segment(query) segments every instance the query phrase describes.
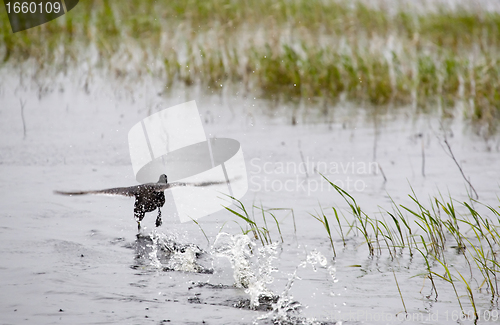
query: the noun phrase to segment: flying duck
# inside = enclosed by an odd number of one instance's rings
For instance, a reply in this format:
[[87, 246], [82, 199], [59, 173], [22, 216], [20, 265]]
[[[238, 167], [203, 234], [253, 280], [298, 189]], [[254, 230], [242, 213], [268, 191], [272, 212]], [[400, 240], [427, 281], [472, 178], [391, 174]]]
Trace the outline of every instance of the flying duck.
[[162, 222], [160, 209], [165, 203], [165, 198], [164, 191], [173, 187], [184, 186], [196, 186], [201, 187], [225, 183], [225, 181], [221, 182], [211, 182], [189, 183], [180, 182], [168, 183], [166, 174], [161, 174], [157, 183], [150, 183], [127, 187], [122, 187], [91, 191], [76, 191], [72, 192], [60, 191], [54, 191], [54, 193], [59, 194], [72, 196], [75, 195], [98, 194], [103, 195], [120, 195], [124, 196], [135, 197], [134, 216], [138, 226], [138, 231], [140, 231], [141, 227], [140, 223], [144, 217], [146, 212], [151, 212], [158, 208], [158, 215], [156, 221], [156, 227], [161, 226]]

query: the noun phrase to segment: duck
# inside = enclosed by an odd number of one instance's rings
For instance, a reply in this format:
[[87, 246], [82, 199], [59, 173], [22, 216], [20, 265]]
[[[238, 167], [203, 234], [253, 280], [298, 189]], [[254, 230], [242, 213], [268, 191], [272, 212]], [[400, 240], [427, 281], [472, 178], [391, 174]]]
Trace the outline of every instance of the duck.
[[139, 233], [141, 229], [141, 222], [145, 216], [146, 213], [154, 211], [158, 208], [158, 213], [155, 224], [159, 228], [162, 224], [161, 209], [165, 203], [165, 196], [164, 191], [175, 187], [192, 186], [203, 187], [225, 183], [225, 181], [219, 182], [204, 182], [194, 183], [178, 182], [168, 183], [168, 179], [166, 174], [161, 174], [157, 183], [149, 183], [127, 187], [119, 187], [100, 190], [82, 191], [54, 191], [55, 194], [74, 196], [91, 194], [98, 195], [103, 195], [135, 197], [134, 216], [138, 226]]

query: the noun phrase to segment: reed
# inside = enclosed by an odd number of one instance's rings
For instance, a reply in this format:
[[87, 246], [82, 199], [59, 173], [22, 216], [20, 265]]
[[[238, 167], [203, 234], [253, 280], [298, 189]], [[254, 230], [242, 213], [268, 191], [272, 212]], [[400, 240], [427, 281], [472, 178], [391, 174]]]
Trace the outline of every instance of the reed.
[[365, 239], [365, 243], [367, 244], [370, 255], [374, 255], [374, 250], [373, 245], [370, 234], [368, 230], [368, 223], [374, 230], [372, 221], [365, 212], [363, 212], [360, 207], [352, 196], [338, 186], [333, 183], [324, 176], [325, 175], [320, 174], [341, 196], [349, 206], [351, 209], [352, 214], [359, 223], [361, 225], [356, 227], [361, 233]]
[[473, 307], [474, 311], [474, 323], [477, 324], [477, 322], [479, 319], [479, 317], [476, 306], [472, 289], [471, 289], [470, 285], [460, 272], [457, 270], [458, 275], [459, 273], [460, 278], [464, 283], [466, 287], [467, 291], [467, 294], [469, 298], [470, 302]]
[[462, 304], [460, 300], [460, 297], [457, 291], [457, 289], [453, 278], [449, 268], [447, 264], [439, 259], [435, 257], [435, 260], [445, 269], [445, 273], [446, 274], [442, 275], [433, 271], [432, 273], [437, 277], [451, 284], [455, 293], [458, 303], [462, 312], [462, 314], [464, 314], [464, 310]]
[[208, 246], [210, 246], [210, 241], [204, 230], [200, 224], [199, 223], [199, 222], [194, 219], [190, 217], [190, 218], [200, 229], [204, 236], [207, 241]]
[[[427, 274], [426, 275], [426, 276], [431, 282], [433, 292], [434, 290], [435, 296], [436, 301], [438, 297], [438, 292], [435, 285], [431, 265], [429, 261], [429, 257], [430, 255], [428, 250], [425, 244], [423, 237], [421, 237], [423, 247], [426, 250], [425, 255], [422, 250], [417, 247], [416, 250], [421, 254], [425, 261]], [[432, 291], [431, 292], [427, 297], [428, 300], [432, 295]]]
[[346, 247], [346, 243], [344, 235], [340, 221], [337, 211], [338, 210], [334, 208], [336, 207], [332, 207], [332, 209], [334, 212], [335, 216], [338, 226], [343, 244], [344, 247]]
[[328, 110], [345, 100], [371, 105], [392, 107], [411, 105], [422, 111], [439, 111], [446, 117], [454, 116], [456, 107], [461, 107], [461, 114], [470, 121], [485, 126], [490, 134], [496, 131], [500, 113], [500, 13], [461, 8], [454, 10], [445, 7], [429, 12], [399, 6], [390, 14], [386, 9], [358, 1], [348, 3], [344, 1], [296, 0], [258, 0], [247, 6], [242, 2], [225, 0], [193, 1], [148, 1], [131, 0], [124, 4], [101, 0], [83, 1], [66, 16], [35, 28], [12, 35], [6, 16], [2, 17], [0, 24], [0, 56], [4, 66], [19, 66], [28, 61], [38, 62], [34, 74], [38, 78], [54, 69], [57, 73], [81, 62], [118, 79], [133, 75], [140, 78], [149, 74], [170, 89], [173, 84], [200, 85], [210, 93], [223, 91], [221, 85], [234, 84], [253, 94], [276, 101], [319, 103]]
[[228, 207], [224, 206], [225, 209], [231, 213], [247, 223], [250, 228], [244, 232], [242, 227], [243, 234], [247, 234], [251, 231], [254, 235], [254, 239], [259, 240], [263, 246], [264, 244], [264, 240], [262, 235], [266, 236], [266, 231], [264, 227], [259, 227], [255, 221], [251, 219], [245, 207], [241, 201], [231, 196], [226, 195], [233, 200], [233, 203], [237, 203], [237, 207], [242, 213], [238, 212], [235, 210]]
[[[419, 201], [413, 190], [410, 196], [417, 209], [397, 204], [391, 199], [394, 212], [384, 211], [390, 218], [390, 222], [385, 221], [383, 217], [378, 219], [368, 217], [361, 209], [352, 196], [334, 184], [330, 183], [345, 202], [354, 219], [360, 224], [357, 228], [366, 241], [375, 235], [375, 242], [378, 246], [378, 250], [368, 247], [368, 256], [373, 256], [375, 251], [382, 254], [379, 238], [384, 239], [389, 256], [393, 260], [404, 253], [407, 248], [409, 253], [413, 250], [418, 251], [425, 261], [425, 271], [424, 276], [431, 281], [431, 294], [427, 296], [428, 300], [435, 293], [434, 299], [438, 300], [437, 279], [441, 280], [451, 285], [463, 315], [466, 316], [459, 293], [460, 281], [463, 285], [474, 311], [474, 322], [478, 321], [478, 315], [474, 290], [480, 289], [485, 285], [492, 298], [496, 299], [500, 298], [498, 287], [499, 264], [497, 256], [500, 252], [498, 229], [500, 230], [499, 209], [489, 205], [481, 205], [489, 210], [495, 219], [488, 216], [483, 216], [471, 203], [480, 203], [469, 196], [470, 203], [460, 201], [460, 209], [464, 213], [458, 213], [456, 201], [450, 198], [447, 203], [442, 197], [434, 197], [429, 201], [430, 207]], [[462, 256], [470, 271], [470, 280], [466, 279], [461, 271], [449, 265], [446, 260], [449, 253], [446, 243], [451, 240], [455, 241], [455, 251]], [[444, 273], [435, 269], [434, 264], [440, 266]], [[474, 289], [471, 284], [474, 280], [479, 286]], [[401, 249], [397, 255], [395, 248]], [[366, 224], [371, 225], [369, 229]]]
[[310, 215], [322, 224], [327, 232], [331, 247], [333, 252], [334, 257], [335, 259], [337, 255], [336, 254], [335, 247], [333, 241], [331, 232], [328, 220], [321, 208], [321, 215], [318, 216], [311, 214]]
[[[276, 226], [276, 230], [279, 236], [281, 243], [284, 243], [284, 240], [280, 222], [273, 211], [287, 211], [290, 213], [284, 216], [286, 217], [291, 214], [292, 216], [295, 234], [296, 230], [295, 218], [293, 209], [283, 208], [273, 208], [267, 209], [261, 205], [259, 206], [253, 204], [251, 211], [252, 217], [248, 212], [243, 203], [239, 200], [231, 196], [226, 195], [236, 207], [236, 209], [230, 207], [224, 206], [225, 209], [238, 218], [238, 220], [246, 222], [247, 226], [246, 228], [240, 227], [242, 233], [246, 235], [251, 232], [255, 240], [259, 240], [263, 247], [264, 246], [273, 243], [271, 235], [271, 227], [268, 226], [266, 216], [270, 216]], [[255, 209], [262, 217], [262, 222], [257, 221], [254, 215]]]
[[404, 308], [404, 310], [406, 314], [408, 313], [407, 310], [401, 291], [399, 284], [397, 280], [396, 274], [395, 273], [393, 269], [392, 272], [395, 280], [400, 297]]

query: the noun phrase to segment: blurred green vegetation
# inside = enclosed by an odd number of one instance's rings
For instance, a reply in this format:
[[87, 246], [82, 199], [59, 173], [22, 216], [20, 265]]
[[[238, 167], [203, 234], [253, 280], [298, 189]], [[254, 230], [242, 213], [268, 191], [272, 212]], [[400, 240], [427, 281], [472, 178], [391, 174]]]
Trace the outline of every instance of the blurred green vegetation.
[[265, 98], [299, 101], [305, 99], [334, 103], [345, 99], [373, 105], [411, 105], [425, 110], [437, 108], [447, 113], [460, 104], [467, 119], [485, 125], [494, 133], [500, 112], [500, 13], [479, 10], [442, 9], [425, 12], [400, 9], [391, 12], [358, 2], [309, 0], [259, 0], [251, 1], [217, 0], [198, 1], [190, 0], [136, 0], [126, 1], [86, 0], [60, 19], [13, 35], [5, 12], [0, 13], [1, 27], [0, 60], [3, 66], [22, 64], [29, 60], [37, 61], [39, 69], [64, 69], [72, 62], [86, 62], [96, 67], [104, 67], [115, 76], [149, 73], [164, 81], [166, 86], [179, 82], [204, 85], [215, 91], [224, 83], [230, 82], [258, 92]]

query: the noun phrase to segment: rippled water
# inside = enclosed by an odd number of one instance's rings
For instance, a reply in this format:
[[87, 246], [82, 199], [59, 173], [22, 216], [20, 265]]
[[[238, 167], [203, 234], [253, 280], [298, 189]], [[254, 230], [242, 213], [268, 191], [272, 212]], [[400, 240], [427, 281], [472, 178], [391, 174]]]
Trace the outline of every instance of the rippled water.
[[[479, 137], [461, 124], [460, 118], [442, 123], [448, 128], [445, 134], [437, 118], [425, 116], [414, 118], [408, 108], [377, 116], [367, 107], [359, 115], [347, 104], [326, 115], [298, 107], [298, 125], [291, 125], [293, 108], [283, 105], [273, 108], [253, 97], [208, 95], [197, 90], [178, 89], [162, 95], [154, 83], [144, 83], [144, 91], [129, 92], [101, 81], [86, 92], [63, 77], [45, 92], [34, 83], [4, 76], [0, 94], [0, 253], [1, 323], [81, 323], [266, 324], [312, 324], [398, 322], [405, 316], [410, 324], [456, 323], [453, 318], [459, 310], [453, 289], [444, 282], [438, 284], [439, 298], [434, 300], [429, 283], [419, 275], [425, 271], [423, 259], [404, 252], [394, 260], [385, 252], [371, 259], [360, 235], [350, 236], [344, 249], [338, 233], [333, 233], [337, 256], [335, 260], [325, 230], [311, 215], [323, 209], [330, 217], [334, 205], [349, 215], [342, 200], [322, 179], [319, 172], [347, 188], [367, 212], [377, 215], [380, 207], [389, 209], [390, 196], [399, 203], [409, 204], [410, 185], [422, 200], [441, 192], [458, 200], [466, 199], [468, 189], [455, 164], [442, 147], [442, 137], [446, 134], [456, 156], [479, 194], [481, 202], [497, 204], [500, 153], [498, 137]], [[138, 235], [133, 217], [133, 202], [128, 198], [55, 196], [53, 190], [95, 189], [135, 184], [128, 154], [127, 133], [132, 125], [152, 112], [193, 99], [197, 101], [207, 135], [214, 137], [231, 137], [241, 142], [246, 161], [250, 187], [243, 201], [248, 208], [253, 205], [294, 210], [275, 210], [282, 234], [268, 219], [273, 245], [264, 245], [242, 234], [235, 216], [223, 211], [198, 220], [209, 241], [196, 224], [179, 222], [165, 210], [163, 227], [155, 229], [153, 216], [146, 216], [144, 229]], [[475, 292], [480, 311], [498, 312], [498, 301], [490, 301], [488, 292]], [[463, 263], [450, 247], [448, 263]], [[395, 278], [399, 284], [409, 316], [405, 315]], [[24, 101], [25, 137], [23, 131], [20, 101]], [[472, 309], [464, 295], [464, 310]]]

